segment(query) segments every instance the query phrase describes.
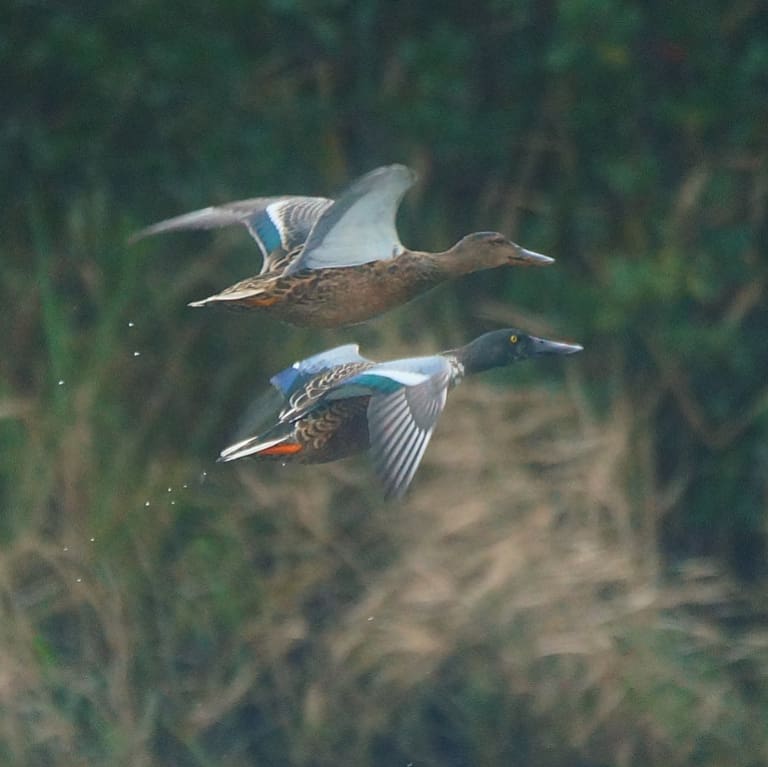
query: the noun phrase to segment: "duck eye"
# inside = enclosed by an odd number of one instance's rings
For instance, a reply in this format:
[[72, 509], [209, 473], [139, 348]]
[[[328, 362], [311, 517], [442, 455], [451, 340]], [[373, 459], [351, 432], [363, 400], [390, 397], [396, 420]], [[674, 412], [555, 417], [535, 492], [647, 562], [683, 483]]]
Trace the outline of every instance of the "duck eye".
[[518, 336], [516, 335], [511, 335], [509, 339], [509, 342], [512, 344], [516, 344], [518, 341]]

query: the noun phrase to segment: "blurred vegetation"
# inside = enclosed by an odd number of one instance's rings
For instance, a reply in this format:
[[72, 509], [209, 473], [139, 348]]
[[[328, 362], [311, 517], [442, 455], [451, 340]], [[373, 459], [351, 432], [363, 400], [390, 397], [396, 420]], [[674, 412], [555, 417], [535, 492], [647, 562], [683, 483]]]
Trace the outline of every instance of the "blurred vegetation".
[[[768, 27], [760, 0], [698, 3], [488, 0], [474, 4], [327, 0], [60, 4], [11, 0], [0, 24], [0, 218], [2, 226], [0, 429], [0, 762], [18, 765], [533, 765], [760, 765], [768, 762], [768, 624], [766, 526], [768, 499], [768, 223]], [[477, 274], [368, 325], [332, 333], [298, 330], [246, 315], [187, 310], [185, 304], [258, 270], [255, 250], [242, 232], [172, 236], [127, 248], [127, 236], [143, 224], [219, 201], [276, 193], [332, 194], [359, 173], [389, 162], [408, 162], [423, 178], [402, 207], [401, 232], [408, 245], [437, 250], [471, 230], [497, 229], [559, 261], [547, 271]], [[269, 375], [304, 354], [353, 338], [380, 358], [446, 348], [502, 322], [580, 341], [587, 348], [580, 360], [504, 371], [456, 391], [405, 504], [385, 506], [363, 460], [291, 470], [270, 466], [216, 467], [212, 461]]]

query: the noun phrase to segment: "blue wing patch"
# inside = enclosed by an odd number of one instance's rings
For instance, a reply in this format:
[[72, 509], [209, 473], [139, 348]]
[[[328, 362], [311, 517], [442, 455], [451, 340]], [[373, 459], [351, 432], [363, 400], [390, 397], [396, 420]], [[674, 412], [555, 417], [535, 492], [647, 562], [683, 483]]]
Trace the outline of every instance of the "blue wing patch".
[[340, 365], [357, 362], [368, 362], [368, 360], [360, 355], [358, 344], [346, 344], [320, 353], [295, 363], [290, 367], [274, 375], [270, 381], [287, 399], [309, 380], [320, 373]]
[[290, 396], [290, 393], [294, 391], [301, 383], [299, 379], [303, 376], [298, 369], [292, 366], [276, 374], [270, 378], [270, 383], [282, 393], [286, 397]]
[[283, 245], [281, 235], [278, 229], [272, 221], [268, 213], [261, 212], [250, 221], [252, 228], [262, 243], [267, 254], [272, 253]]

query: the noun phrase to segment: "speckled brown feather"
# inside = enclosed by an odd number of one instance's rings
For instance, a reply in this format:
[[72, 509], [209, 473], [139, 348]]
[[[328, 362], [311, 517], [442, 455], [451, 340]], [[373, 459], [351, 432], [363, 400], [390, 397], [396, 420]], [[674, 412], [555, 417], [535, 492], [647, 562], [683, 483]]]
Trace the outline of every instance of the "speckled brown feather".
[[409, 301], [444, 281], [466, 274], [507, 265], [547, 265], [554, 260], [524, 249], [497, 233], [482, 232], [468, 235], [447, 251], [434, 253], [404, 250], [397, 255], [356, 265], [337, 266], [289, 271], [296, 260], [290, 261], [284, 272], [277, 274], [274, 270], [239, 282], [216, 295], [189, 305], [202, 306], [217, 304], [267, 311], [273, 317], [295, 325], [330, 328], [362, 322]]
[[440, 269], [433, 258], [408, 251], [395, 258], [349, 267], [328, 268], [320, 270], [305, 270], [293, 275], [284, 276], [273, 273], [253, 277], [239, 282], [216, 295], [193, 305], [215, 304], [266, 311], [274, 318], [296, 325], [328, 328], [360, 323], [412, 299], [450, 277], [444, 270]]
[[369, 397], [365, 396], [333, 402], [312, 411], [294, 423], [293, 431], [288, 440], [302, 446], [300, 450], [290, 457], [291, 461], [302, 463], [322, 463], [334, 461], [367, 450], [369, 446], [368, 423], [366, 413]]
[[335, 385], [345, 379], [357, 373], [372, 367], [375, 363], [371, 362], [352, 362], [338, 365], [317, 375], [311, 379], [292, 395], [280, 412], [278, 417], [280, 422], [292, 420], [308, 410]]
[[187, 229], [211, 229], [234, 224], [244, 225], [259, 245], [263, 258], [261, 272], [205, 299], [189, 304], [198, 307], [216, 304], [265, 312], [280, 320], [296, 325], [329, 328], [359, 323], [409, 301], [443, 281], [465, 274], [506, 265], [547, 265], [554, 260], [520, 247], [497, 232], [477, 232], [467, 235], [445, 252], [431, 253], [408, 250], [400, 241], [396, 226], [396, 213], [403, 196], [416, 180], [416, 173], [402, 164], [378, 167], [351, 183], [337, 200], [302, 196], [262, 197], [200, 209], [146, 227], [133, 238]]

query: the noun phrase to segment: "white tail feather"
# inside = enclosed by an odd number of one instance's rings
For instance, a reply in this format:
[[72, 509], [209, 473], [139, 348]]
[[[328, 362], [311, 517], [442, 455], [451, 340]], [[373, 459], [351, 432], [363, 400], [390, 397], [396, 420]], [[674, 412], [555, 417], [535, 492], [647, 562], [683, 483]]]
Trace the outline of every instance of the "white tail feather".
[[236, 443], [222, 450], [218, 459], [219, 462], [225, 462], [234, 460], [257, 454], [286, 440], [287, 434], [274, 439], [263, 441], [258, 437], [251, 437]]
[[243, 290], [225, 292], [213, 295], [201, 300], [188, 303], [187, 305], [191, 307], [203, 307], [215, 303], [224, 303], [238, 301], [244, 299], [253, 297], [263, 293], [263, 289], [245, 289]]

